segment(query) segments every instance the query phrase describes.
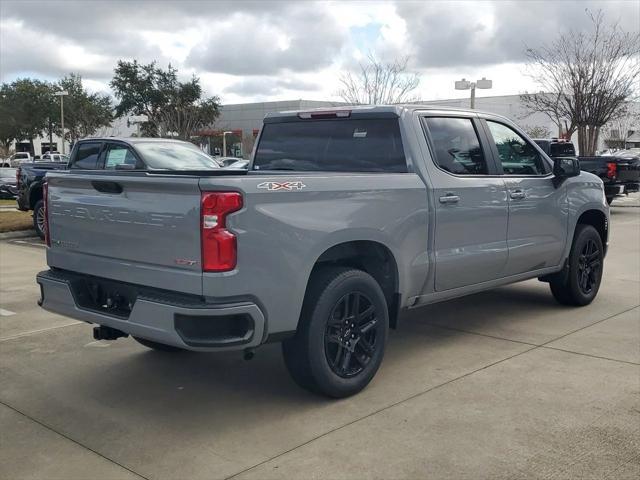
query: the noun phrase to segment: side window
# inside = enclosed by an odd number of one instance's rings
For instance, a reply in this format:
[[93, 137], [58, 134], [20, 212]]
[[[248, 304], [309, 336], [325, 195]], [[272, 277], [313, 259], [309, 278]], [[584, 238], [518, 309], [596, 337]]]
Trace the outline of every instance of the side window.
[[534, 147], [515, 131], [505, 125], [490, 121], [486, 121], [496, 146], [499, 158], [505, 175], [543, 175], [548, 173], [543, 160], [538, 152]]
[[434, 149], [434, 155], [437, 165], [442, 169], [453, 174], [470, 175], [480, 175], [489, 174], [486, 160], [482, 150], [478, 136], [471, 119], [444, 117], [426, 117], [425, 119]]
[[88, 142], [86, 143], [81, 143], [78, 147], [74, 160], [70, 168], [75, 169], [96, 169], [98, 157], [100, 151], [101, 143], [96, 143]]
[[104, 168], [108, 170], [116, 169], [117, 165], [129, 165], [133, 168], [136, 168], [137, 164], [136, 158], [128, 147], [121, 145], [110, 145], [106, 154]]

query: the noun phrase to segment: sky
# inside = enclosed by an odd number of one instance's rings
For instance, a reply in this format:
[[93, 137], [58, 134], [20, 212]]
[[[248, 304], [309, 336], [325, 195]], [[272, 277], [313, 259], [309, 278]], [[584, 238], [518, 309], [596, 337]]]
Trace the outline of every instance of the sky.
[[609, 22], [617, 22], [626, 31], [637, 31], [640, 20], [640, 2], [636, 0], [580, 1], [566, 0], [544, 1], [373, 1], [261, 1], [193, 0], [175, 1], [110, 0], [60, 1], [0, 0], [0, 81], [7, 82], [26, 77], [53, 81], [70, 72], [80, 73], [87, 88], [92, 91], [109, 92], [109, 82], [118, 59], [137, 60], [143, 64], [155, 60], [162, 66], [173, 65], [185, 79], [194, 74], [199, 77], [207, 95], [218, 95], [224, 104], [293, 99], [337, 100], [341, 72], [358, 70], [358, 65], [370, 52], [385, 62], [408, 56], [410, 70], [420, 74], [421, 82], [416, 93], [423, 101], [467, 97], [469, 92], [453, 90], [454, 81], [465, 78], [472, 81], [484, 77], [493, 80], [493, 89], [477, 91], [478, 96], [506, 95], [537, 91], [537, 87], [525, 73], [525, 48], [552, 42], [563, 30], [588, 30], [590, 21], [584, 10], [602, 11]]

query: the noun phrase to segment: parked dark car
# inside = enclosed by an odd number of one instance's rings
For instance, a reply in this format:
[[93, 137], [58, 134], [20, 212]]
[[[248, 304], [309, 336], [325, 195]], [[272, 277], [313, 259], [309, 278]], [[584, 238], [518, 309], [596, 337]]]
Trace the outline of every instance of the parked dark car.
[[15, 174], [17, 201], [18, 210], [26, 211], [33, 210], [33, 218], [34, 228], [39, 236], [44, 239], [45, 235], [44, 228], [45, 224], [44, 217], [43, 186], [46, 173], [52, 170], [67, 169], [67, 162], [25, 162], [18, 167]]
[[602, 179], [605, 187], [605, 194], [608, 204], [611, 204], [616, 196], [637, 192], [640, 186], [640, 155], [627, 154], [623, 155], [591, 156], [577, 156], [573, 142], [553, 138], [551, 139], [533, 139], [551, 158], [571, 157], [579, 159], [582, 170], [595, 174]]
[[17, 189], [16, 168], [0, 168], [0, 199], [15, 199], [17, 195]]
[[34, 227], [40, 238], [45, 238], [45, 222], [43, 196], [43, 185], [47, 171], [64, 169], [77, 170], [144, 170], [164, 170], [171, 169], [176, 165], [198, 170], [220, 169], [219, 164], [211, 157], [189, 142], [168, 139], [154, 138], [91, 138], [77, 141], [67, 162], [31, 162], [21, 164], [17, 172], [18, 186], [18, 208], [23, 211], [34, 210]]

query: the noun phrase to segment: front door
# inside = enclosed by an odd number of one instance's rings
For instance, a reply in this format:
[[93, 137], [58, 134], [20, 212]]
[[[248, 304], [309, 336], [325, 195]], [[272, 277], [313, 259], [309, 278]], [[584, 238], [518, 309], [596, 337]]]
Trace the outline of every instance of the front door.
[[498, 161], [508, 193], [509, 211], [508, 240], [509, 258], [504, 275], [513, 275], [558, 265], [564, 252], [567, 228], [567, 210], [565, 189], [554, 185], [551, 166], [539, 150], [512, 128], [502, 123], [487, 120], [486, 125], [491, 140], [491, 147]]
[[480, 283], [502, 277], [507, 260], [507, 238], [508, 206], [504, 181], [496, 173], [491, 153], [484, 150], [480, 141], [481, 126], [477, 119], [453, 116], [424, 116], [423, 121], [428, 134], [431, 155], [437, 168], [432, 169], [431, 176], [435, 198], [435, 291], [442, 291]]

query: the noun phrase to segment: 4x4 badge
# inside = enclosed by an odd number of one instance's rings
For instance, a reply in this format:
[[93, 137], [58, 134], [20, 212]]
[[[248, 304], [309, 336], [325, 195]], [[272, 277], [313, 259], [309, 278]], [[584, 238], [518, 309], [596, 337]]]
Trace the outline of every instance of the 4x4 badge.
[[267, 182], [263, 182], [257, 185], [257, 188], [264, 189], [271, 191], [286, 191], [301, 190], [307, 186], [300, 181], [295, 181], [279, 182], [269, 181]]

